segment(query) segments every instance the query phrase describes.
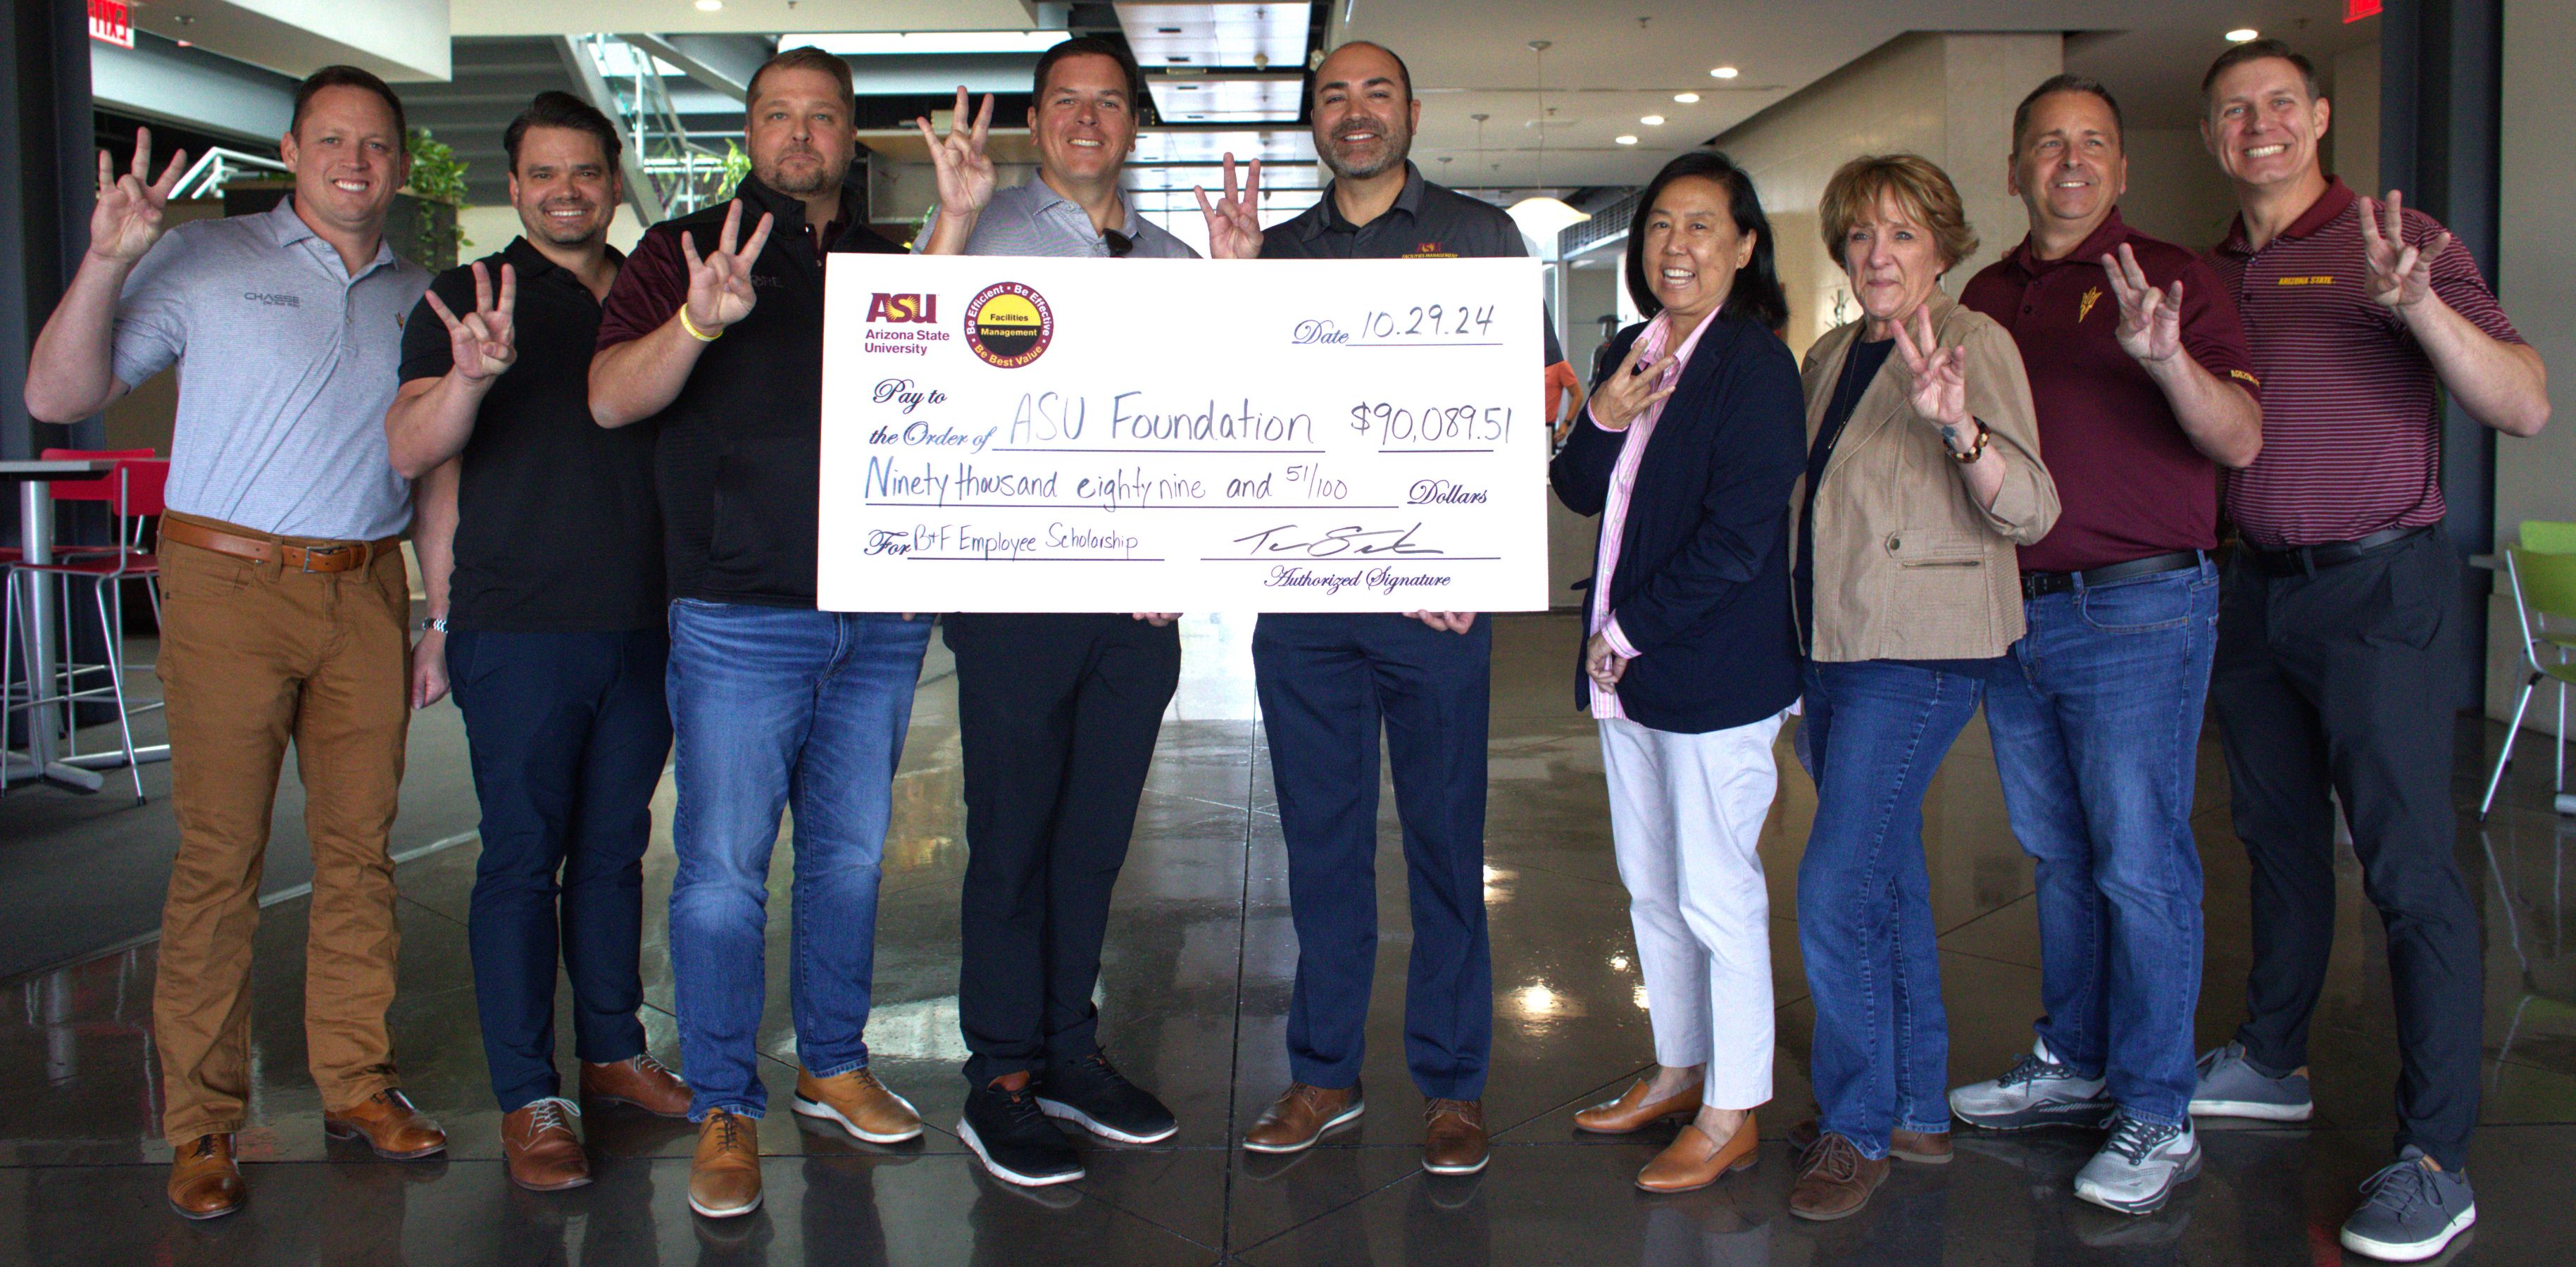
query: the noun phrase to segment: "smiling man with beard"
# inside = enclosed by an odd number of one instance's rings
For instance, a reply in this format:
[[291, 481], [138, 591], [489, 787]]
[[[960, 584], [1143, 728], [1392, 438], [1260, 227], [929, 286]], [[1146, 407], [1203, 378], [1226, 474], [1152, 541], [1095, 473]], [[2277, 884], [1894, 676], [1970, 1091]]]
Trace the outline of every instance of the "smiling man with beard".
[[479, 1017], [511, 1181], [546, 1192], [588, 1184], [588, 1165], [572, 1123], [581, 1110], [559, 1094], [554, 1037], [557, 962], [569, 973], [582, 1097], [677, 1117], [688, 1109], [689, 1090], [645, 1051], [640, 974], [641, 861], [651, 835], [650, 806], [672, 738], [662, 691], [667, 652], [651, 429], [604, 430], [591, 421], [586, 382], [604, 298], [624, 258], [605, 243], [621, 194], [617, 129], [601, 112], [566, 93], [542, 92], [505, 132], [511, 199], [526, 233], [498, 254], [440, 275], [406, 326], [401, 388], [384, 424], [395, 469], [419, 481], [414, 538], [431, 612], [414, 667], [412, 706], [427, 707], [452, 685], [464, 715], [483, 822], [468, 925]]

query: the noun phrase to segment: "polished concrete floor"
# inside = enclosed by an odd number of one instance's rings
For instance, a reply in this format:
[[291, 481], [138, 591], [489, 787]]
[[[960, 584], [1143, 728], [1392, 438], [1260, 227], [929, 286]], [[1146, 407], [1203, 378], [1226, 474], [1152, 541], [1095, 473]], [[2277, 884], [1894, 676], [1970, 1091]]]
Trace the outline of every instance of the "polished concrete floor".
[[[986, 1179], [951, 1134], [964, 1088], [954, 1004], [957, 882], [964, 861], [953, 685], [933, 668], [916, 710], [888, 852], [871, 1042], [882, 1077], [921, 1106], [934, 1128], [914, 1146], [872, 1149], [775, 1113], [765, 1124], [767, 1206], [722, 1225], [685, 1210], [689, 1127], [603, 1109], [585, 1121], [599, 1182], [570, 1194], [528, 1195], [505, 1182], [476, 1028], [462, 925], [476, 856], [471, 839], [402, 864], [403, 987], [392, 1018], [410, 1094], [452, 1132], [444, 1160], [385, 1164], [325, 1142], [304, 1061], [300, 1001], [306, 899], [283, 890], [259, 928], [255, 1128], [240, 1141], [253, 1196], [242, 1215], [198, 1226], [166, 1212], [149, 1008], [155, 957], [148, 942], [6, 982], [15, 1004], [0, 1028], [0, 1261], [52, 1264], [377, 1264], [950, 1263], [2329, 1264], [2357, 1182], [2387, 1157], [2396, 1058], [2379, 929], [2348, 857], [2334, 973], [2315, 1028], [2318, 1120], [2300, 1129], [2206, 1129], [2206, 1171], [2157, 1216], [2130, 1220], [2073, 1201], [2067, 1185], [2096, 1142], [2087, 1135], [1962, 1136], [1956, 1165], [1900, 1168], [1861, 1217], [1813, 1226], [1785, 1214], [1792, 1159], [1779, 1137], [1810, 1111], [1805, 991], [1794, 932], [1794, 869], [1814, 792], [1784, 751], [1781, 792], [1767, 831], [1782, 1051], [1760, 1168], [1681, 1198], [1639, 1194], [1629, 1178], [1669, 1135], [1610, 1141], [1574, 1133], [1571, 1112], [1615, 1092], [1651, 1058], [1645, 1002], [1608, 843], [1597, 740], [1569, 703], [1574, 626], [1558, 616], [1498, 620], [1487, 881], [1495, 955], [1497, 1041], [1486, 1107], [1498, 1146], [1484, 1175], [1441, 1180], [1417, 1170], [1418, 1099], [1401, 1066], [1404, 881], [1390, 850], [1380, 876], [1384, 930], [1362, 1128], [1299, 1157], [1251, 1157], [1233, 1143], [1286, 1078], [1281, 1036], [1294, 951], [1270, 773], [1249, 690], [1248, 622], [1197, 620], [1113, 918], [1100, 996], [1111, 1054], [1181, 1115], [1179, 1137], [1151, 1149], [1088, 1143], [1086, 1182], [1028, 1193]], [[2546, 748], [2534, 743], [2486, 825], [2463, 811], [2459, 860], [2478, 890], [2486, 966], [2486, 1123], [2471, 1159], [2483, 1220], [2448, 1261], [2505, 1264], [2576, 1262], [2576, 964], [2564, 871], [2571, 827], [2550, 812]], [[2028, 1045], [2038, 977], [2029, 867], [2008, 836], [1982, 731], [1972, 727], [1932, 788], [1926, 818], [1957, 1080], [1991, 1076]], [[2197, 827], [2209, 876], [2209, 969], [2200, 1012], [2203, 1044], [2224, 1040], [2241, 1006], [2247, 927], [2244, 869], [2213, 734], [2204, 744]], [[450, 712], [421, 719], [401, 831], [436, 844], [425, 824], [473, 818]], [[0, 804], [0, 839], [18, 851], [26, 815], [43, 815], [76, 890], [80, 841], [116, 814], [166, 821], [167, 803], [40, 808], [15, 796]], [[672, 858], [663, 839], [647, 860], [647, 1022], [656, 1054], [677, 1063], [661, 914]], [[796, 1065], [785, 1000], [786, 920], [772, 919], [766, 1071], [774, 1104], [786, 1104]], [[2463, 724], [2457, 792], [2472, 807], [2498, 728]], [[774, 911], [785, 908], [789, 849], [773, 870]]]

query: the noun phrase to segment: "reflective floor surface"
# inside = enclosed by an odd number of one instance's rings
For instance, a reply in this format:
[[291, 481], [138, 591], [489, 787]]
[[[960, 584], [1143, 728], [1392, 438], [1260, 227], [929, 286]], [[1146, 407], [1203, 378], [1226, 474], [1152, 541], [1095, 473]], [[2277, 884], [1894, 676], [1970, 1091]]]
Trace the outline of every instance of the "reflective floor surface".
[[[1338, 1264], [2331, 1264], [2357, 1182], [2387, 1158], [2396, 1057], [2380, 931], [2347, 855], [2335, 966], [2313, 1039], [2319, 1118], [2304, 1129], [2205, 1129], [2206, 1171], [2156, 1216], [2128, 1219], [2073, 1201], [2068, 1184], [2097, 1141], [2083, 1133], [1961, 1137], [1955, 1165], [1900, 1168], [1860, 1217], [1816, 1226], [1786, 1215], [1792, 1160], [1780, 1138], [1808, 1112], [1808, 1009], [1794, 931], [1794, 868], [1814, 800], [1788, 753], [1767, 836], [1782, 1043], [1760, 1167], [1692, 1195], [1650, 1198], [1629, 1180], [1670, 1135], [1610, 1141], [1573, 1132], [1572, 1111], [1614, 1093], [1651, 1058], [1645, 1002], [1608, 842], [1597, 738], [1570, 706], [1574, 624], [1558, 616], [1497, 621], [1487, 894], [1495, 953], [1496, 1050], [1486, 1108], [1498, 1146], [1484, 1175], [1440, 1180], [1418, 1171], [1419, 1098], [1401, 1068], [1401, 993], [1407, 938], [1391, 796], [1382, 805], [1381, 955], [1361, 1128], [1298, 1157], [1252, 1157], [1232, 1144], [1286, 1079], [1282, 1035], [1293, 955], [1278, 822], [1249, 680], [1248, 623], [1197, 619], [1112, 922], [1100, 998], [1111, 1055], [1181, 1115], [1178, 1138], [1150, 1149], [1087, 1143], [1086, 1182], [1027, 1192], [985, 1178], [952, 1135], [964, 1089], [955, 1011], [957, 883], [964, 860], [953, 683], [924, 685], [898, 787], [881, 916], [872, 1045], [883, 1080], [919, 1104], [934, 1129], [910, 1147], [872, 1149], [776, 1112], [763, 1125], [767, 1206], [729, 1224], [696, 1219], [684, 1207], [689, 1127], [602, 1109], [584, 1121], [599, 1182], [570, 1194], [529, 1195], [506, 1183], [478, 1037], [462, 924], [476, 857], [471, 841], [403, 864], [403, 981], [393, 1019], [408, 1090], [452, 1132], [444, 1160], [385, 1164], [324, 1141], [299, 1022], [305, 898], [267, 907], [259, 932], [254, 1129], [241, 1141], [252, 1197], [242, 1215], [199, 1226], [166, 1211], [149, 1009], [155, 953], [149, 944], [8, 982], [17, 1006], [0, 1030], [0, 1260], [44, 1264]], [[2533, 743], [2487, 824], [2463, 810], [2459, 858], [2479, 894], [2486, 968], [2486, 1124], [2471, 1159], [2483, 1221], [2446, 1261], [2487, 1264], [2576, 1262], [2576, 974], [2565, 872], [2570, 826], [2551, 812], [2545, 744]], [[2038, 981], [2029, 866], [2009, 838], [1982, 729], [1972, 727], [1931, 790], [1927, 827], [1957, 1081], [1992, 1076], [2029, 1044]], [[2213, 732], [2204, 742], [2197, 828], [2209, 877], [2209, 968], [2199, 1014], [2204, 1045], [2226, 1038], [2241, 1006], [2247, 935], [2245, 879]], [[662, 914], [672, 863], [666, 839], [648, 859], [646, 971], [654, 1052], [677, 1064]], [[796, 1064], [786, 1005], [786, 919], [771, 919], [767, 1052], [772, 1104], [787, 1104]], [[469, 787], [406, 785], [405, 819], [471, 817]], [[2456, 788], [2472, 806], [2499, 729], [2464, 725]], [[786, 908], [790, 849], [773, 869], [773, 916]], [[425, 718], [414, 745], [460, 741]]]

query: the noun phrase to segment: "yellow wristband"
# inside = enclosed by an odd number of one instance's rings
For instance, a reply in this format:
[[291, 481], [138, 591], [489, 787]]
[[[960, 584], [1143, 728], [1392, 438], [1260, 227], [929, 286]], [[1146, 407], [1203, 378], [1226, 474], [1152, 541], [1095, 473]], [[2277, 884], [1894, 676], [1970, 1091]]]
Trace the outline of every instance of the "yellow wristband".
[[691, 322], [685, 303], [678, 311], [679, 322], [690, 336], [702, 342], [712, 342], [721, 337], [723, 331], [721, 327], [713, 333], [703, 331]]

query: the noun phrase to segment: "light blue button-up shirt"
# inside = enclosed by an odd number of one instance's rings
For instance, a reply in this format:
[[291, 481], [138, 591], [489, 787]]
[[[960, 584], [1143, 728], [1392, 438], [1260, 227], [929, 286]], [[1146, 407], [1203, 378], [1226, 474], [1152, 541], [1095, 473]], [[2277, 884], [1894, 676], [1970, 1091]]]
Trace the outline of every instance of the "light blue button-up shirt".
[[[1034, 171], [1023, 184], [998, 191], [978, 217], [963, 254], [979, 256], [1103, 257], [1111, 254], [1105, 236], [1096, 230], [1087, 211], [1046, 184]], [[1135, 244], [1128, 258], [1198, 258], [1197, 252], [1163, 228], [1139, 216], [1131, 200], [1122, 198], [1126, 215], [1121, 229]], [[915, 238], [915, 253], [924, 251], [936, 222], [936, 212]]]

